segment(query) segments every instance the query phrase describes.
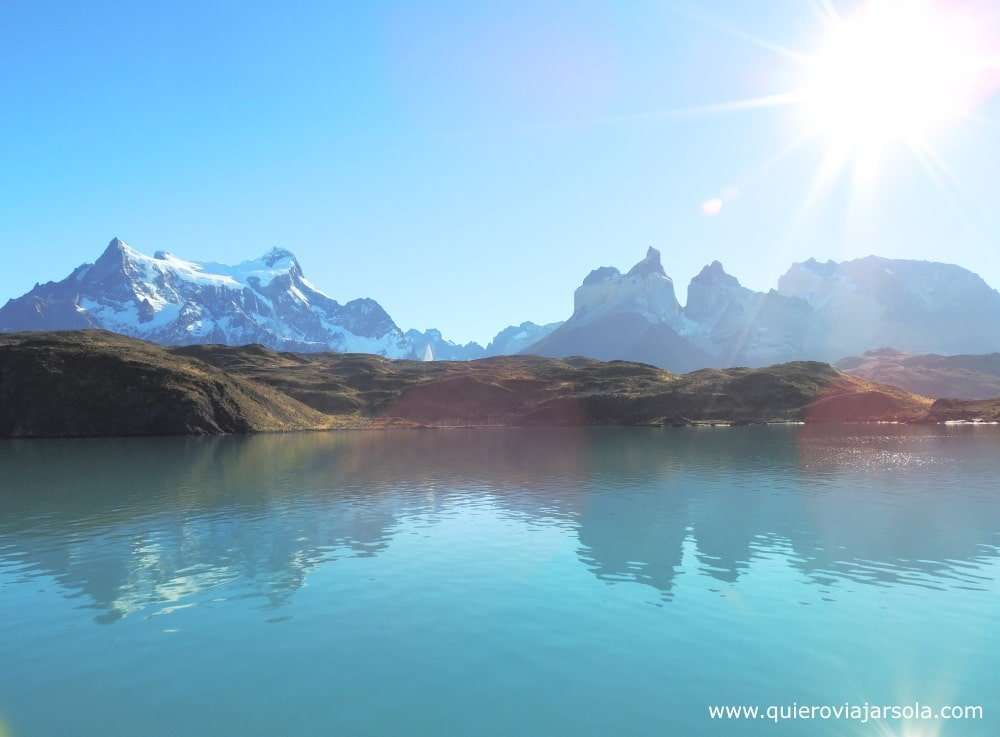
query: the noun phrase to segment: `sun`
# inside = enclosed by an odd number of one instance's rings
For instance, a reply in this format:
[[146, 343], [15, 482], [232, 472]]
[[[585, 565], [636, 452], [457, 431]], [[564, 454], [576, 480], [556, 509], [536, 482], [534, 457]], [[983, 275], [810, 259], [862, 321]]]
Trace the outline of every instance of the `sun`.
[[921, 148], [937, 131], [968, 116], [975, 106], [983, 59], [977, 48], [976, 30], [969, 20], [929, 0], [875, 0], [862, 6], [854, 15], [830, 19], [825, 42], [817, 52], [807, 55], [802, 63], [803, 83], [796, 96], [806, 135], [825, 138], [838, 147], [876, 151], [888, 145], [901, 143]]
[[[810, 48], [794, 48], [726, 26], [718, 26], [719, 31], [751, 43], [791, 65], [775, 75], [782, 79], [782, 86], [759, 96], [668, 111], [665, 116], [715, 115], [775, 109], [785, 110], [794, 130], [787, 145], [765, 159], [760, 166], [730, 179], [730, 185], [746, 190], [784, 159], [806, 149], [822, 152], [811, 184], [804, 188], [804, 201], [792, 219], [798, 221], [839, 183], [846, 172], [852, 177], [850, 212], [862, 213], [854, 207], [877, 203], [882, 174], [900, 152], [917, 163], [941, 191], [955, 191], [956, 181], [940, 151], [950, 148], [944, 134], [971, 120], [990, 124], [980, 109], [1000, 91], [1000, 0], [811, 0], [800, 5], [819, 11], [818, 43]], [[720, 197], [703, 203], [703, 215], [718, 215]]]

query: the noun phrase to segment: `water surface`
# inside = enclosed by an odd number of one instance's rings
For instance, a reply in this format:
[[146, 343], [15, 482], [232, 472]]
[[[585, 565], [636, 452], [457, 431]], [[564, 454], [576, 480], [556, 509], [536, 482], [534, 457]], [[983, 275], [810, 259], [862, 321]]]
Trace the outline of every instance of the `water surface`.
[[[995, 428], [807, 427], [767, 428], [358, 432], [201, 439], [30, 441], [0, 442], [0, 734], [153, 737], [172, 735], [848, 735], [971, 736], [1000, 734], [1000, 490], [1000, 433]], [[983, 721], [866, 726], [845, 722], [719, 722], [707, 718], [709, 704], [910, 704], [982, 704]]]

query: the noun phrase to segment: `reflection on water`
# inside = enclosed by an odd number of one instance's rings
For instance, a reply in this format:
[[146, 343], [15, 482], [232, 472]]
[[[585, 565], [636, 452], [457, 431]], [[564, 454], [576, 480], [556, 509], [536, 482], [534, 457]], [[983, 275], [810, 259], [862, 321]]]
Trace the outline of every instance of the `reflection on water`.
[[0, 566], [22, 578], [43, 574], [56, 578], [69, 594], [85, 593], [106, 623], [147, 606], [181, 602], [196, 591], [233, 582], [278, 608], [301, 587], [309, 570], [342, 557], [377, 555], [390, 545], [403, 520], [429, 525], [467, 505], [484, 505], [532, 524], [558, 526], [578, 536], [580, 561], [601, 580], [640, 582], [669, 595], [682, 563], [685, 539], [692, 539], [701, 574], [734, 583], [757, 556], [778, 551], [817, 585], [834, 588], [839, 580], [935, 587], [983, 587], [979, 566], [998, 555], [1000, 504], [989, 488], [964, 485], [975, 470], [992, 473], [997, 435], [988, 429], [892, 428], [879, 430], [834, 428], [677, 431], [544, 431], [345, 433], [205, 439], [9, 442], [0, 447], [5, 492], [0, 497]]
[[[498, 654], [513, 647], [496, 629], [519, 617], [520, 638], [538, 637], [534, 652], [561, 647], [560, 635], [540, 624], [549, 617], [580, 627], [551, 678], [581, 679], [559, 708], [538, 704], [530, 719], [554, 728], [569, 710], [579, 710], [578, 734], [591, 724], [641, 734], [636, 723], [588, 718], [587, 667], [607, 668], [635, 656], [598, 643], [603, 633], [625, 628], [649, 647], [690, 648], [693, 638], [718, 638], [718, 653], [705, 664], [731, 673], [730, 694], [751, 688], [733, 675], [766, 669], [748, 649], [739, 662], [729, 660], [750, 637], [783, 643], [781, 629], [803, 631], [793, 658], [826, 652], [801, 603], [825, 619], [823, 636], [835, 637], [836, 622], [864, 628], [868, 605], [893, 611], [880, 591], [912, 592], [951, 606], [951, 623], [968, 638], [952, 649], [975, 653], [981, 628], [996, 623], [996, 560], [1000, 551], [999, 432], [992, 428], [860, 427], [662, 429], [327, 433], [229, 438], [7, 442], [0, 444], [0, 592], [8, 605], [0, 626], [0, 658], [25, 667], [38, 654], [13, 646], [13, 634], [35, 626], [47, 643], [57, 627], [91, 658], [128, 622], [174, 617], [193, 606], [186, 625], [202, 633], [225, 632], [235, 648], [261, 622], [282, 625], [288, 639], [275, 654], [329, 638], [332, 615], [361, 642], [379, 616], [379, 636], [398, 650], [415, 637], [439, 653], [466, 627], [479, 627], [461, 657], [473, 657], [486, 631], [496, 631]], [[371, 714], [321, 718], [326, 729], [365, 733]], [[155, 661], [177, 655], [136, 630], [134, 650]], [[373, 733], [420, 733], [419, 726], [385, 713]], [[357, 653], [348, 657], [361, 695], [392, 685], [366, 683]], [[545, 673], [558, 665], [525, 655], [516, 673]], [[456, 714], [431, 710], [424, 714], [428, 735]], [[21, 716], [25, 725], [47, 725], [53, 717], [40, 707]], [[689, 734], [732, 733], [711, 730], [693, 714], [684, 717]], [[671, 627], [629, 608], [635, 602], [664, 613]], [[605, 660], [566, 669], [592, 646]], [[317, 602], [305, 594], [314, 579], [318, 590], [339, 598]], [[485, 708], [473, 693], [461, 697], [471, 710]], [[495, 729], [524, 727], [513, 713]], [[177, 691], [174, 706], [189, 705], [190, 693]], [[62, 667], [57, 653], [49, 653], [48, 671]], [[0, 698], [0, 714], [20, 711]], [[495, 663], [487, 668], [496, 680], [505, 678]], [[256, 722], [231, 733], [254, 734]], [[54, 614], [58, 598], [72, 605]], [[776, 631], [760, 634], [766, 620]]]

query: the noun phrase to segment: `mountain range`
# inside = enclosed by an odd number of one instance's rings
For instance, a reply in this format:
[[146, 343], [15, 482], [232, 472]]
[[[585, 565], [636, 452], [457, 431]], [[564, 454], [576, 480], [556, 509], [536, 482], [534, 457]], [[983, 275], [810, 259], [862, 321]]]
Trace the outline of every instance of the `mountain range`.
[[809, 261], [794, 264], [779, 280], [778, 289], [762, 293], [746, 288], [717, 261], [705, 267], [689, 284], [687, 305], [680, 306], [671, 278], [664, 272], [659, 251], [650, 247], [644, 259], [624, 274], [612, 266], [592, 270], [574, 294], [574, 313], [565, 323], [527, 350], [545, 356], [582, 355], [605, 360], [617, 359], [647, 362], [677, 372], [703, 367], [762, 366], [794, 360], [833, 361], [890, 344], [908, 353], [980, 353], [1000, 350], [1000, 294], [972, 272], [950, 264], [869, 257], [842, 263]]
[[717, 261], [705, 266], [687, 287], [687, 305], [681, 305], [657, 249], [649, 248], [644, 258], [624, 274], [610, 265], [593, 270], [575, 291], [572, 315], [564, 322], [513, 325], [501, 330], [485, 348], [478, 343], [456, 344], [436, 329], [403, 331], [374, 298], [339, 303], [310, 283], [293, 253], [279, 248], [235, 266], [185, 260], [161, 250], [149, 257], [115, 237], [95, 263], [82, 265], [61, 281], [41, 284], [0, 308], [0, 332], [98, 328], [166, 345], [218, 344], [231, 345], [260, 344], [276, 350], [303, 352], [358, 352], [420, 360], [466, 360], [523, 353], [553, 357], [582, 356], [597, 359], [642, 362], [680, 373], [706, 367], [759, 367], [796, 360], [833, 361], [889, 346], [908, 354], [973, 354], [1000, 351], [1000, 294], [976, 274], [952, 264], [871, 257], [842, 262], [810, 260], [792, 265], [773, 289], [763, 293], [746, 288]]
[[166, 345], [182, 345], [212, 343], [231, 345], [259, 344], [279, 350], [307, 352], [329, 351], [369, 353], [394, 358], [470, 360], [519, 350], [556, 327], [527, 323], [503, 329], [485, 349], [477, 343], [459, 345], [444, 338], [438, 329], [402, 331], [376, 300], [364, 298], [340, 304], [309, 282], [292, 252], [276, 248], [260, 257], [234, 266], [185, 260], [163, 250], [149, 257], [115, 237], [94, 263], [81, 265], [63, 280], [39, 285], [0, 308], [0, 332], [98, 328]]

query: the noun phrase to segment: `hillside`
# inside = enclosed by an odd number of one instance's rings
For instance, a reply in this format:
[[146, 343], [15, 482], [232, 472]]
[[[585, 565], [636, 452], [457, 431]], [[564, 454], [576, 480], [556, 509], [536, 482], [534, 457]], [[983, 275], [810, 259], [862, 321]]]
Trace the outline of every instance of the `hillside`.
[[928, 413], [927, 422], [1000, 423], [1000, 399], [994, 399], [971, 401], [967, 401], [948, 399], [942, 399], [935, 402]]
[[361, 354], [280, 354], [257, 347], [191, 346], [174, 351], [277, 389], [323, 412], [434, 425], [481, 425], [686, 424], [694, 422], [762, 422], [766, 421], [919, 420], [931, 404], [930, 400], [842, 374], [825, 364], [800, 362], [759, 369], [702, 370], [679, 376], [642, 363], [606, 362], [583, 358], [553, 359], [531, 356], [505, 356], [469, 362], [433, 362], [395, 361]]
[[38, 437], [179, 434], [212, 434], [317, 429], [332, 426], [331, 418], [278, 391], [148, 343], [105, 332], [86, 332], [0, 334], [0, 437]]
[[521, 356], [498, 357], [469, 362], [396, 361], [366, 354], [300, 354], [275, 352], [262, 347], [191, 346], [169, 349], [106, 332], [88, 331], [57, 333], [24, 333], [0, 337], [0, 435], [23, 437], [239, 433], [396, 425], [445, 426], [591, 425], [676, 425], [717, 422], [925, 420], [931, 400], [844, 374], [825, 364], [800, 362], [759, 369], [702, 370], [679, 376], [646, 364]]
[[925, 396], [969, 400], [978, 400], [1000, 397], [1000, 354], [943, 356], [939, 355], [913, 355], [889, 349], [882, 349], [868, 352], [860, 356], [843, 359], [834, 365], [842, 371], [873, 381], [890, 384]]

